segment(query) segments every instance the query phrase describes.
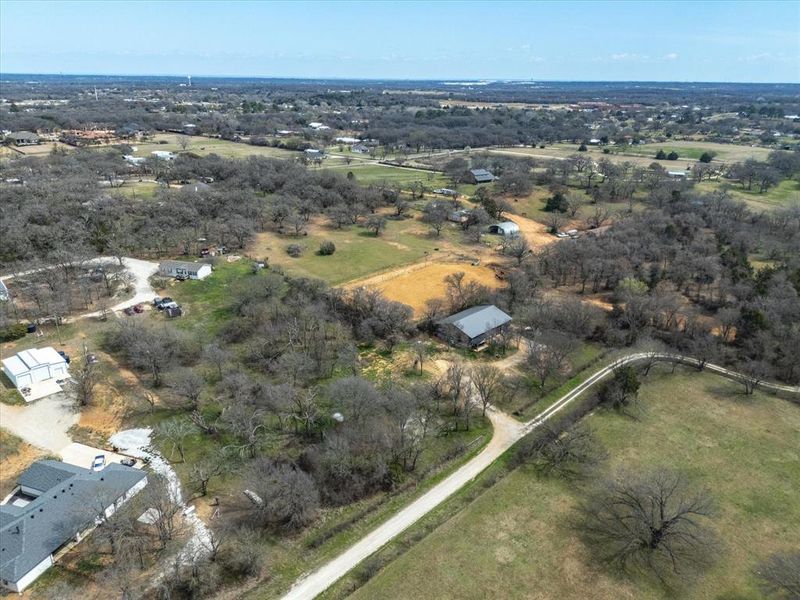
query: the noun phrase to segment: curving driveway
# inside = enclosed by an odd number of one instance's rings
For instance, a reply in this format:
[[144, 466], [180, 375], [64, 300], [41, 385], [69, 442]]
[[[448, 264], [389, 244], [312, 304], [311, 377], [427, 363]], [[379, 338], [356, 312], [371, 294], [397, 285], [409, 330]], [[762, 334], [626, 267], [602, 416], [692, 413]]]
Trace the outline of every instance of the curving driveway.
[[[137, 304], [151, 302], [155, 294], [149, 280], [151, 276], [158, 271], [158, 263], [127, 257], [123, 257], [122, 261], [123, 265], [134, 277], [134, 288], [135, 292], [133, 297], [109, 308], [110, 311], [119, 311]], [[56, 267], [43, 267], [18, 273], [0, 276], [0, 280], [4, 281]], [[112, 257], [96, 257], [86, 262], [93, 263], [117, 260]], [[100, 316], [101, 311], [95, 311], [75, 317], [80, 319]]]
[[[701, 361], [690, 357], [666, 353], [636, 353], [621, 358], [596, 372], [545, 410], [526, 423], [520, 423], [496, 409], [490, 408], [488, 415], [494, 427], [494, 435], [488, 445], [476, 456], [444, 480], [336, 557], [316, 570], [300, 578], [283, 598], [283, 600], [310, 600], [323, 592], [367, 557], [374, 553], [472, 480], [520, 439], [562, 410], [583, 393], [609, 375], [618, 367], [647, 360], [670, 362], [699, 366]], [[740, 382], [743, 375], [720, 366], [706, 363], [704, 369]], [[765, 382], [760, 382], [758, 388], [800, 395], [800, 388]]]
[[[156, 294], [149, 281], [150, 277], [158, 271], [158, 264], [153, 262], [126, 257], [122, 259], [124, 267], [134, 276], [134, 287], [135, 291], [134, 296], [127, 300], [110, 307], [110, 311], [120, 311], [126, 308], [134, 306], [141, 303], [150, 303]], [[100, 311], [95, 311], [90, 313], [82, 314], [77, 318], [86, 318], [100, 316]]]

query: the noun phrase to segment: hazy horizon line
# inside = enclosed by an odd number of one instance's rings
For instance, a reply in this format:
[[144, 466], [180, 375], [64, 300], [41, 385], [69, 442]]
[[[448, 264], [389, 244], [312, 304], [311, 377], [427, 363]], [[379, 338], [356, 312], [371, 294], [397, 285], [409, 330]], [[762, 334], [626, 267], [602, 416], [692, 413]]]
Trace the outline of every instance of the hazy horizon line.
[[471, 83], [486, 82], [491, 83], [502, 82], [559, 83], [649, 83], [708, 84], [782, 85], [793, 85], [800, 86], [800, 82], [784, 81], [765, 81], [725, 80], [681, 80], [667, 79], [663, 80], [611, 79], [535, 79], [492, 77], [465, 78], [461, 77], [416, 78], [336, 76], [256, 75], [226, 75], [222, 74], [206, 75], [182, 74], [128, 73], [70, 73], [36, 72], [8, 72], [0, 71], [0, 77], [11, 76], [83, 77], [162, 77], [186, 79], [247, 79], [300, 81], [301, 80], [324, 81], [356, 81], [375, 82], [380, 81], [403, 82], [466, 82]]

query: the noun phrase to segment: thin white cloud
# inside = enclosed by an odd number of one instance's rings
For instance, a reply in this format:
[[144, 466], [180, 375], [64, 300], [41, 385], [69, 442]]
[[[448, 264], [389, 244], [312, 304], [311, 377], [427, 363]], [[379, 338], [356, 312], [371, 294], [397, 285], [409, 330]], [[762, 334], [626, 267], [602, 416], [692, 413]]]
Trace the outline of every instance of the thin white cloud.
[[663, 59], [666, 60], [672, 61], [673, 60], [677, 60], [679, 57], [678, 53], [673, 52], [665, 55], [664, 55]]
[[782, 63], [797, 62], [797, 58], [783, 53], [776, 53], [764, 52], [739, 58], [739, 62], [754, 63]]
[[635, 53], [615, 53], [610, 56], [610, 60], [618, 62], [645, 62], [649, 60], [649, 56], [641, 54]]

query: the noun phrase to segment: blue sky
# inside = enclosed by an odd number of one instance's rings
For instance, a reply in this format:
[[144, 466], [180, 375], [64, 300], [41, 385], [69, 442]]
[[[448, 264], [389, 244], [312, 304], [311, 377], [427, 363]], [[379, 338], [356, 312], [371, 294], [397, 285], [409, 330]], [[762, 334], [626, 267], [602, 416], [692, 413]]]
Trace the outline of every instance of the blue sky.
[[14, 73], [173, 74], [282, 77], [465, 79], [499, 78], [553, 80], [749, 81], [758, 82], [800, 82], [800, 1], [770, 2], [231, 2], [45, 2], [0, 0], [0, 72]]

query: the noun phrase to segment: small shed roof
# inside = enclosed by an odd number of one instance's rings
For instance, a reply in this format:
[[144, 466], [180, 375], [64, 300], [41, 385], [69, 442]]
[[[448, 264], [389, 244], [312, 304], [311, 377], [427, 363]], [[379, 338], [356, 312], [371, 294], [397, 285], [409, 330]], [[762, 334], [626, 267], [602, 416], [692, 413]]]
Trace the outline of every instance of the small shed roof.
[[512, 319], [509, 315], [493, 305], [479, 305], [457, 313], [439, 321], [438, 325], [445, 325], [449, 324], [455, 326], [471, 339], [479, 336], [498, 327], [509, 323]]

